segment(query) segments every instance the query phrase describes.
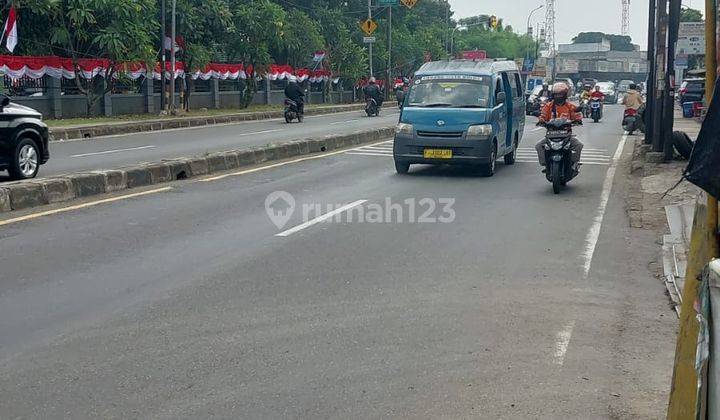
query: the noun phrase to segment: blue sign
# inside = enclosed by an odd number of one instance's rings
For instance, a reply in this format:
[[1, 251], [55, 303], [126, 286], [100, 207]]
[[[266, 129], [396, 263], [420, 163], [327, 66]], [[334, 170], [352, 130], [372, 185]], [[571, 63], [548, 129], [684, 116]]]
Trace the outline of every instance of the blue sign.
[[523, 66], [523, 72], [532, 72], [532, 71], [534, 67], [535, 59], [533, 58], [529, 58], [529, 57], [524, 59]]

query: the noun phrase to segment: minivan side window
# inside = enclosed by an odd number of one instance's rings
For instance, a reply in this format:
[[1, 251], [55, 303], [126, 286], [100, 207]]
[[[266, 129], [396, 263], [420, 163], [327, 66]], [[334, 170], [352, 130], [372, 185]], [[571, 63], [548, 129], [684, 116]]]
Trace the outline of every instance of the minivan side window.
[[518, 72], [514, 74], [515, 79], [516, 91], [515, 90], [516, 95], [515, 96], [520, 98], [523, 94], [521, 78]]

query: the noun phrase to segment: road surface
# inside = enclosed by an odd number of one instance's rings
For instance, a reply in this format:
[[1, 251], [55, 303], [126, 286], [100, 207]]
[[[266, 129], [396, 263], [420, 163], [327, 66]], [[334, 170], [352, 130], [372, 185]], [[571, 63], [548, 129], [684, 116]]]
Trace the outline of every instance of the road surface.
[[[540, 174], [530, 148], [541, 133], [529, 123], [518, 163], [510, 167], [499, 164], [496, 176], [486, 179], [460, 168], [413, 167], [409, 176], [395, 175], [387, 142], [249, 173], [179, 182], [141, 196], [0, 225], [0, 411], [4, 418], [415, 418], [584, 418], [663, 418], [671, 374], [676, 320], [648, 264], [658, 252], [652, 233], [630, 229], [623, 207], [625, 167], [631, 148], [619, 131], [620, 108], [608, 107], [606, 120], [577, 129], [588, 150], [581, 175], [558, 197]], [[281, 229], [271, 222], [265, 209], [268, 195], [281, 190], [292, 195], [296, 208]], [[402, 208], [403, 216], [385, 214], [391, 223], [372, 223], [388, 202]], [[428, 220], [418, 220], [431, 201], [439, 204]], [[303, 209], [318, 204], [321, 212], [302, 217]], [[334, 211], [340, 220], [316, 222]]]
[[397, 108], [389, 107], [377, 118], [368, 118], [362, 110], [331, 114], [307, 116], [302, 124], [296, 123], [288, 124], [280, 119], [274, 119], [161, 131], [103, 137], [94, 139], [57, 142], [51, 142], [51, 160], [41, 168], [39, 176], [48, 176], [74, 172], [112, 168], [173, 158], [197, 156], [206, 153], [231, 150], [249, 146], [257, 146], [331, 134], [341, 134], [393, 125], [398, 121]]

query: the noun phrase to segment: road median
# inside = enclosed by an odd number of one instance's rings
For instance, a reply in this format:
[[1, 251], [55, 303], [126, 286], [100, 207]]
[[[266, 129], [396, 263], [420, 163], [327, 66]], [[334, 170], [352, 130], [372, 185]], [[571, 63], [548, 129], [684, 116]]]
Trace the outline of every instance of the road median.
[[239, 149], [193, 157], [184, 157], [108, 170], [93, 171], [0, 184], [0, 213], [21, 210], [114, 192], [219, 173], [269, 162], [330, 151], [378, 141], [390, 137], [394, 132], [394, 127], [383, 128], [340, 135], [329, 135], [317, 138], [311, 138], [264, 146]]
[[[133, 121], [123, 121], [86, 125], [62, 127], [50, 127], [51, 141], [60, 141], [116, 135], [184, 128], [252, 121], [281, 118], [283, 117], [283, 110], [279, 109], [271, 111], [243, 112], [219, 115], [192, 116], [158, 119], [152, 119]], [[345, 104], [347, 105], [307, 107], [305, 114], [309, 116], [364, 110], [364, 104]], [[392, 102], [387, 104], [392, 107]]]

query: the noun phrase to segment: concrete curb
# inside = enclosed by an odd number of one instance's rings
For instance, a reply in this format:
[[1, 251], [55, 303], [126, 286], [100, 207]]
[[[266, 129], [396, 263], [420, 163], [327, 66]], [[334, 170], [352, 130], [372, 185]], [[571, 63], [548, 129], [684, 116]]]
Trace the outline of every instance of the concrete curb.
[[[91, 125], [79, 127], [59, 127], [50, 129], [51, 141], [57, 141], [98, 137], [103, 136], [155, 131], [230, 123], [278, 118], [283, 118], [283, 110], [256, 112], [249, 112], [216, 116], [190, 117], [183, 117], [171, 119], [136, 121], [130, 121], [123, 123], [118, 123]], [[317, 115], [364, 110], [364, 104], [351, 104], [353, 105], [332, 106], [313, 108], [306, 108], [306, 115]], [[387, 107], [398, 106], [391, 102], [386, 102], [383, 107]]]
[[394, 127], [386, 127], [378, 129], [336, 136], [329, 136], [300, 140], [279, 144], [214, 153], [199, 157], [173, 159], [117, 169], [71, 174], [61, 176], [0, 184], [0, 213], [25, 209], [139, 187], [181, 180], [293, 157], [335, 150], [366, 143], [371, 143], [390, 137], [394, 134]]

